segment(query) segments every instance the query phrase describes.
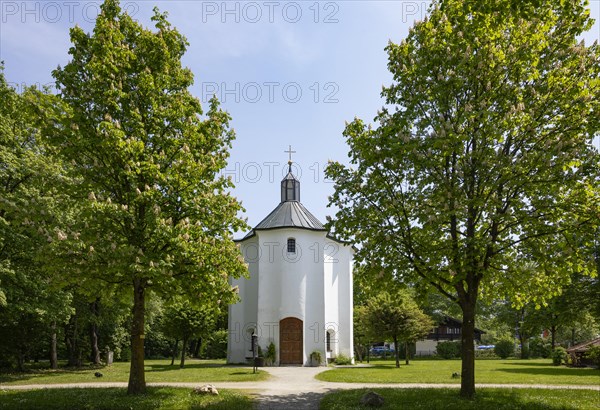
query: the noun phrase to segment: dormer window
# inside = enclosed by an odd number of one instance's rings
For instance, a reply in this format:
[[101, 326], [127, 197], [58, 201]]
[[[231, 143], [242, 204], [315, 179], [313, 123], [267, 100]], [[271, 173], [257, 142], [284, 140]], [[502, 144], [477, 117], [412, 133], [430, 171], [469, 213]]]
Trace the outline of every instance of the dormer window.
[[290, 253], [296, 253], [296, 242], [294, 238], [288, 238], [287, 243], [287, 252]]

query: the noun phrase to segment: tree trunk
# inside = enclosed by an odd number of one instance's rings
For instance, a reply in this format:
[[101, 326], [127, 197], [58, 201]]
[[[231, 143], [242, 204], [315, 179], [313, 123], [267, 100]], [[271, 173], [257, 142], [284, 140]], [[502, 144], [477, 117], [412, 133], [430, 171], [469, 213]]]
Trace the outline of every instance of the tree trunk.
[[57, 338], [56, 323], [54, 320], [51, 325], [51, 330], [50, 353], [50, 368], [53, 369], [57, 369], [58, 367], [57, 352]]
[[407, 342], [406, 341], [404, 345], [405, 347], [405, 364], [408, 365], [409, 365], [409, 343]]
[[25, 359], [25, 355], [22, 349], [19, 349], [17, 357], [17, 361], [18, 371], [20, 372], [24, 372], [25, 370], [25, 365], [24, 367]]
[[195, 357], [195, 354], [197, 343], [198, 342], [197, 339], [193, 339], [191, 342], [190, 347], [190, 355], [191, 357]]
[[529, 339], [520, 335], [521, 353], [521, 359], [528, 359], [529, 357]]
[[200, 351], [202, 344], [202, 338], [198, 338], [196, 346], [194, 353], [194, 357], [199, 358], [200, 356]]
[[100, 353], [100, 349], [98, 348], [98, 344], [97, 325], [96, 321], [98, 316], [98, 304], [100, 299], [98, 297], [94, 302], [90, 304], [90, 308], [92, 315], [92, 321], [90, 325], [90, 346], [91, 344], [90, 360], [93, 364], [97, 365], [101, 364]]
[[146, 390], [146, 386], [144, 368], [144, 345], [145, 297], [145, 282], [137, 277], [133, 282], [134, 294], [134, 299], [131, 338], [131, 356], [130, 373], [128, 387], [128, 394], [143, 394]]
[[358, 360], [361, 364], [363, 361], [363, 355], [362, 353], [363, 347], [361, 344], [357, 344], [355, 347], [355, 351], [358, 358]]
[[556, 326], [553, 324], [551, 327], [551, 349], [553, 352], [555, 348], [556, 330]]
[[[393, 339], [394, 340], [395, 354], [396, 368], [399, 368], [400, 366], [399, 355], [399, 351], [398, 340], [397, 336], [394, 336]], [[385, 348], [384, 351], [385, 353]]]
[[176, 339], [173, 345], [172, 354], [172, 360], [170, 366], [174, 365], [174, 362], [176, 358], [177, 353], [177, 349], [179, 341], [180, 340]]
[[469, 295], [469, 297], [461, 302], [461, 306], [463, 314], [463, 319], [461, 337], [461, 347], [462, 363], [460, 396], [467, 398], [472, 398], [475, 393], [475, 357], [474, 344], [475, 298]]
[[90, 360], [93, 364], [97, 365], [101, 364], [100, 355], [100, 351], [98, 347], [98, 339], [96, 329], [96, 324], [90, 324], [90, 346], [91, 344]]
[[571, 346], [568, 347], [571, 347], [575, 345], [575, 338], [576, 330], [577, 329], [573, 328], [571, 330]]
[[69, 318], [69, 323], [65, 327], [65, 342], [67, 349], [68, 357], [68, 361], [67, 366], [72, 367], [81, 367], [82, 363], [81, 354], [81, 348], [79, 343], [78, 322], [77, 312]]
[[188, 338], [183, 338], [182, 342], [182, 347], [180, 363], [180, 368], [184, 368], [186, 351], [187, 349]]

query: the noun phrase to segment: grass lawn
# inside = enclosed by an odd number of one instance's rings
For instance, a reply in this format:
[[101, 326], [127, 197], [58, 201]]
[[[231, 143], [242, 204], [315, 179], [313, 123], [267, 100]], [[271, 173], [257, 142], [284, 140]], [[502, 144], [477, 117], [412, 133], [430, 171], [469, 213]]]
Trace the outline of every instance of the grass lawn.
[[[476, 397], [473, 401], [462, 399], [458, 396], [458, 389], [372, 389], [384, 397], [385, 403], [381, 409], [474, 409], [481, 410], [522, 409], [526, 410], [581, 409], [598, 409], [600, 405], [600, 392], [591, 390], [553, 390], [531, 389], [480, 389], [476, 392]], [[342, 390], [326, 395], [322, 400], [320, 406], [321, 410], [369, 409], [359, 405], [361, 397], [371, 389]]]
[[[550, 359], [544, 359], [516, 360], [476, 360], [476, 383], [524, 384], [583, 385], [600, 385], [600, 370], [587, 368], [570, 368], [563, 366], [553, 366]], [[371, 361], [374, 367], [359, 367], [337, 368], [321, 373], [316, 376], [319, 380], [335, 382], [401, 383], [460, 383], [460, 379], [451, 377], [453, 372], [461, 372], [461, 360], [412, 360], [408, 366], [403, 364], [397, 369], [393, 361], [380, 361]]]
[[253, 407], [251, 398], [239, 392], [227, 391], [219, 391], [219, 396], [202, 396], [191, 393], [192, 389], [178, 388], [148, 388], [147, 394], [138, 396], [128, 396], [124, 388], [92, 388], [88, 389], [73, 388], [69, 389], [50, 389], [19, 391], [4, 391], [0, 389], [0, 409], [128, 409], [201, 409], [205, 408], [229, 410], [245, 410]]
[[[225, 360], [202, 360], [188, 359], [184, 369], [180, 369], [177, 361], [174, 366], [170, 366], [170, 360], [145, 360], [146, 382], [199, 382], [240, 381], [255, 381], [266, 380], [270, 375], [264, 371], [253, 374], [251, 367], [242, 367], [225, 365]], [[0, 383], [9, 385], [24, 384], [41, 384], [107, 382], [127, 382], [129, 377], [129, 363], [123, 362], [118, 362], [108, 366], [99, 368], [91, 367], [76, 370], [70, 369], [60, 369], [56, 370], [42, 369], [21, 373], [0, 374]], [[93, 375], [99, 370], [104, 376], [99, 378]]]

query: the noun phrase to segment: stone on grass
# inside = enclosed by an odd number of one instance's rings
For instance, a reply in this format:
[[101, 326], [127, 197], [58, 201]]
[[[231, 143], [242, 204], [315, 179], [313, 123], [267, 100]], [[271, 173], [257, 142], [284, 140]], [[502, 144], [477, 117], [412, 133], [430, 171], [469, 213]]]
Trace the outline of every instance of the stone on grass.
[[384, 398], [380, 395], [372, 391], [371, 391], [363, 395], [363, 396], [360, 401], [360, 404], [365, 406], [372, 407], [379, 407], [383, 406], [384, 402]]
[[208, 384], [194, 388], [193, 393], [203, 395], [217, 395], [219, 394], [217, 389], [214, 385]]

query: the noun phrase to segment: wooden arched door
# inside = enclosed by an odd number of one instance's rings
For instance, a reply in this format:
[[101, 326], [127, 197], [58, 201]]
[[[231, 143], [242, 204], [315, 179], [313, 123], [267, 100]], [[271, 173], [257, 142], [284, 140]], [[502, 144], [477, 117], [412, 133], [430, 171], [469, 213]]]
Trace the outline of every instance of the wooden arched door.
[[303, 364], [303, 324], [302, 320], [292, 317], [288, 317], [280, 321], [280, 364]]

